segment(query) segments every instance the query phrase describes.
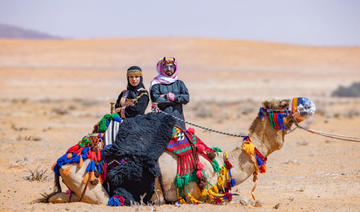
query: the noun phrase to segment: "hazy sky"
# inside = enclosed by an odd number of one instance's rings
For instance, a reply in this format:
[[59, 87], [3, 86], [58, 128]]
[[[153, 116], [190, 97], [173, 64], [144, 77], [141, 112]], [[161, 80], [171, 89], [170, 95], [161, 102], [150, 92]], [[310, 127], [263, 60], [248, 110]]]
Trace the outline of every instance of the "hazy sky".
[[179, 0], [175, 1], [165, 0], [145, 0], [141, 1], [131, 0], [124, 1], [119, 0], [0, 0], [0, 23], [13, 25], [48, 33], [59, 36], [73, 38], [137, 37], [207, 37], [214, 38], [282, 42], [287, 43], [317, 45], [321, 46], [328, 45], [353, 45], [360, 46], [360, 0], [247, 0]]

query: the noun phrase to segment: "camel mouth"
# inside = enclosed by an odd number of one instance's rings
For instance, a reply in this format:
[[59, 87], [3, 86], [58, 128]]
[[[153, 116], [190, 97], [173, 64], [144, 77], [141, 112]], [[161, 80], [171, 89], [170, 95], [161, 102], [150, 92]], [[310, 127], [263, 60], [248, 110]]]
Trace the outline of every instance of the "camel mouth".
[[291, 111], [291, 113], [297, 122], [301, 122], [309, 118], [314, 115], [316, 111], [316, 107], [314, 103], [308, 98], [304, 97], [294, 97], [290, 102], [289, 108]]

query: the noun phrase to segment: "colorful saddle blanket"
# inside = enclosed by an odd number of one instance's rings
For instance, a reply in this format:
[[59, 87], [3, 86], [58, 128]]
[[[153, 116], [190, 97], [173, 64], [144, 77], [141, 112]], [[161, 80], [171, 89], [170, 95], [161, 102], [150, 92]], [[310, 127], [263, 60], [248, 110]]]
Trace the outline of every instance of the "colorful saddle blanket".
[[173, 134], [171, 139], [167, 147], [167, 150], [174, 153], [178, 158], [178, 163], [177, 172], [179, 176], [183, 176], [190, 173], [191, 171], [195, 169], [197, 159], [198, 159], [196, 154], [193, 153], [196, 151], [198, 146], [202, 151], [211, 149], [205, 145], [201, 140], [197, 138], [195, 134], [192, 133], [192, 129], [185, 131], [180, 128], [176, 126], [173, 129]]
[[[197, 204], [202, 203], [207, 200], [208, 201], [221, 204], [220, 203], [231, 200], [231, 194], [228, 192], [235, 183], [235, 182], [230, 173], [231, 165], [226, 156], [225, 164], [221, 169], [215, 158], [217, 152], [222, 152], [222, 150], [216, 147], [210, 148], [195, 135], [194, 129], [190, 128], [185, 131], [176, 126], [173, 129], [173, 135], [167, 147], [167, 150], [175, 154], [178, 158], [177, 169], [177, 174], [175, 178], [175, 185], [177, 188], [177, 195], [180, 203], [184, 204], [184, 203], [188, 202]], [[218, 173], [218, 183], [215, 185], [209, 185], [204, 170], [203, 171], [204, 166], [199, 159], [199, 154], [209, 161], [213, 167], [214, 171]], [[202, 192], [202, 201], [196, 199], [189, 194], [188, 186], [190, 181], [197, 182]], [[185, 194], [182, 193], [185, 188]], [[228, 187], [223, 185], [228, 184]]]

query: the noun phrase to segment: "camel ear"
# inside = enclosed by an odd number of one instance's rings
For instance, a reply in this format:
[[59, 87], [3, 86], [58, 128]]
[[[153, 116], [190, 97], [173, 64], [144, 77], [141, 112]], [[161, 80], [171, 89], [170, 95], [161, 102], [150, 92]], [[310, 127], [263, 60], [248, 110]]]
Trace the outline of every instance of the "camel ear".
[[280, 108], [287, 109], [289, 109], [290, 100], [288, 99], [283, 99], [285, 100], [281, 100], [280, 103]]
[[268, 101], [264, 101], [262, 104], [265, 109], [270, 109], [271, 107], [271, 102], [267, 100]]

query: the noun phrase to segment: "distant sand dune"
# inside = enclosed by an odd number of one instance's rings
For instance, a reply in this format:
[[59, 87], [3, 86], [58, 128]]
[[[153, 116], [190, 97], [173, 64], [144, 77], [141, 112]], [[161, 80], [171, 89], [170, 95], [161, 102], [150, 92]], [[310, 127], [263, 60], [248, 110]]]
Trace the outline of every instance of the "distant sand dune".
[[126, 68], [132, 65], [139, 65], [144, 69], [145, 84], [148, 86], [152, 78], [156, 75], [155, 64], [163, 56], [175, 56], [179, 64], [179, 77], [185, 81], [191, 91], [193, 100], [210, 99], [234, 100], [250, 98], [258, 98], [297, 95], [305, 96], [326, 97], [339, 85], [348, 85], [355, 81], [360, 81], [360, 47], [318, 47], [259, 42], [190, 38], [115, 38], [111, 39], [75, 40], [14, 40], [0, 39], [0, 81], [3, 86], [0, 93], [3, 97], [13, 96], [18, 97], [26, 96], [39, 98], [60, 95], [65, 92], [67, 98], [78, 97], [88, 98], [92, 95], [107, 99], [115, 96], [117, 92], [125, 87], [124, 77]]

